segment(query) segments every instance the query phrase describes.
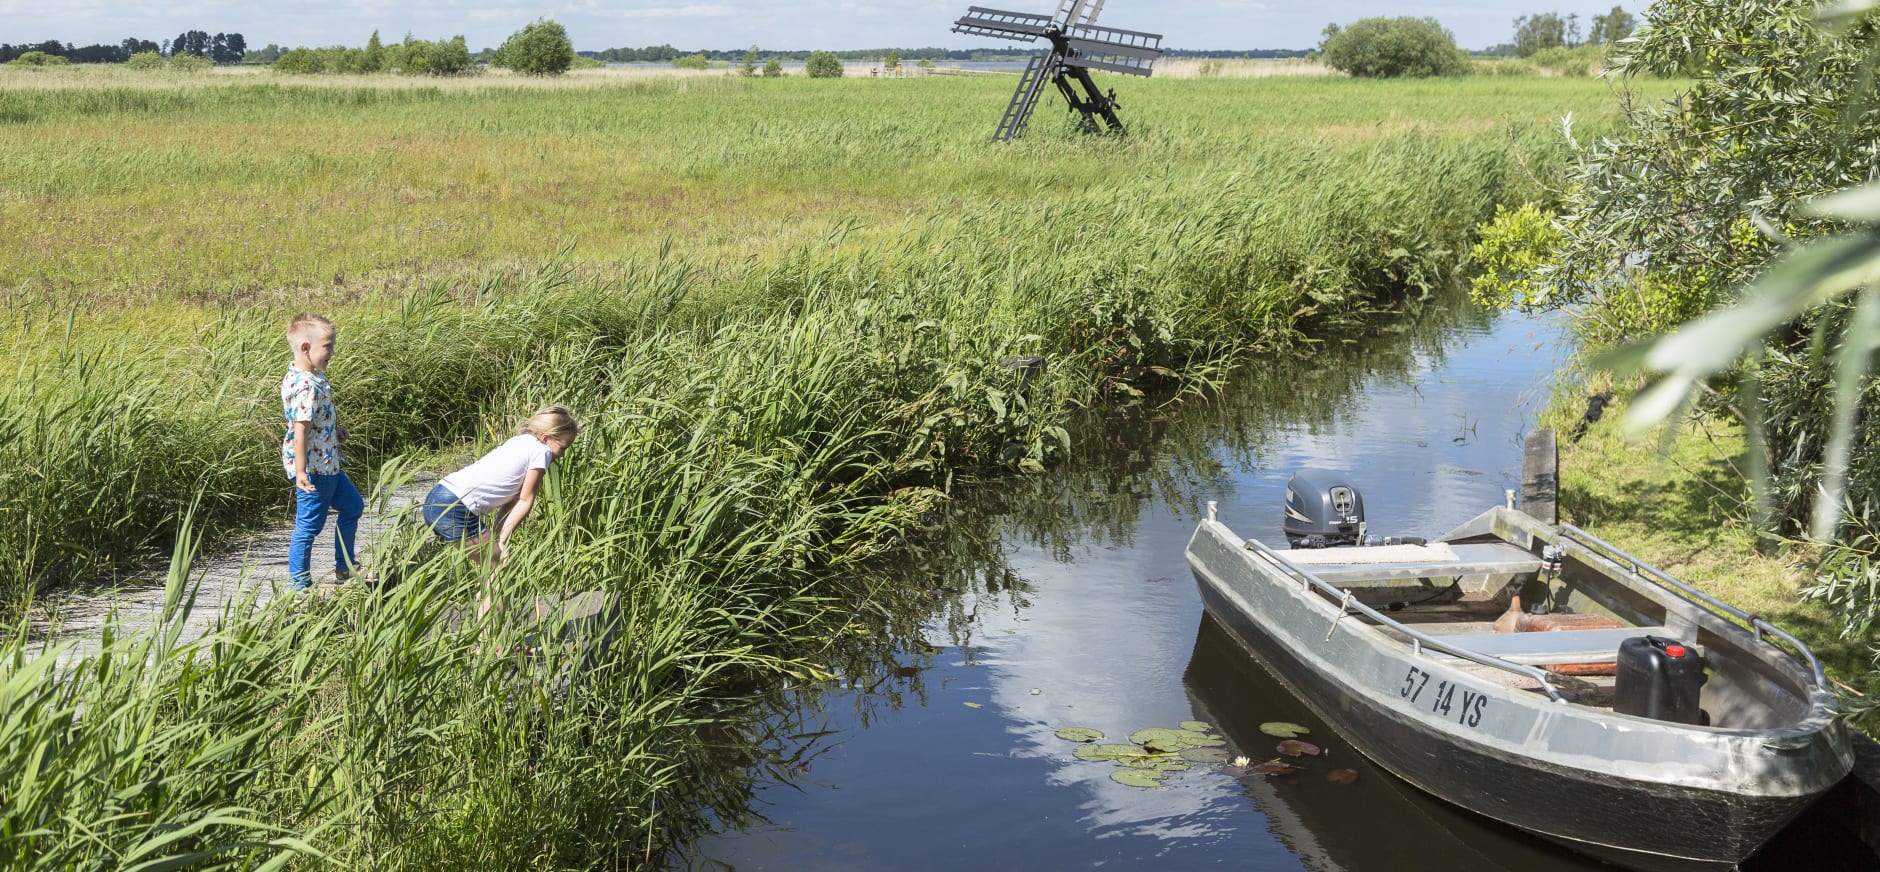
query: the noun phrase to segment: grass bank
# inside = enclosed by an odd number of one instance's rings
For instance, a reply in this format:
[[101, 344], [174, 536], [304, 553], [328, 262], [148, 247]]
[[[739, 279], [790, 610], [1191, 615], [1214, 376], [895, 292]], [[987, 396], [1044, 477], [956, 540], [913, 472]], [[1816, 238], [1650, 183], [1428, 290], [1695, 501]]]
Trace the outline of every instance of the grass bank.
[[[631, 631], [568, 693], [476, 645], [483, 628], [459, 619], [475, 574], [458, 559], [427, 562], [384, 601], [356, 590], [332, 604], [278, 605], [191, 648], [157, 636], [126, 639], [58, 681], [17, 632], [0, 644], [0, 835], [16, 868], [126, 865], [168, 857], [241, 867], [326, 859], [345, 868], [640, 866], [743, 794], [711, 756], [739, 743], [716, 733], [755, 676], [818, 676], [827, 638], [878, 632], [884, 596], [844, 571], [894, 547], [960, 476], [1039, 469], [1076, 444], [1068, 409], [1135, 403], [1147, 388], [1197, 388], [1236, 357], [1300, 353], [1451, 278], [1474, 226], [1531, 184], [1523, 168], [1550, 160], [1552, 117], [1607, 103], [1601, 84], [1497, 80], [1428, 84], [1276, 79], [1161, 83], [1137, 96], [1139, 135], [1120, 143], [1039, 133], [1015, 149], [982, 144], [1006, 86], [973, 82], [670, 82], [615, 89], [397, 89], [209, 83], [172, 89], [0, 93], [0, 182], [9, 229], [37, 214], [67, 232], [8, 234], [0, 436], [0, 581], [11, 603], [122, 567], [174, 542], [186, 510], [212, 535], [278, 516], [287, 494], [274, 460], [281, 323], [296, 308], [319, 306], [340, 322], [340, 352], [330, 372], [357, 444], [350, 468], [395, 482], [409, 456], [500, 439], [513, 419], [547, 401], [571, 403], [589, 425], [504, 574], [507, 596], [596, 588], [620, 594]], [[1023, 354], [1049, 361], [1024, 391], [1002, 359]]]

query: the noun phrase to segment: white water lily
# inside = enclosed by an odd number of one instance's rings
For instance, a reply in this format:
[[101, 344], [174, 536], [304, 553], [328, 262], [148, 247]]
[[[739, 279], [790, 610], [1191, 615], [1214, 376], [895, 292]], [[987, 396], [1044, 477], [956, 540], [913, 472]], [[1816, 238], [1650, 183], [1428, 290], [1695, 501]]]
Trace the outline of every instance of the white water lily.
[[1244, 768], [1250, 765], [1250, 758], [1243, 756], [1236, 756], [1233, 761], [1233, 765], [1236, 767]]

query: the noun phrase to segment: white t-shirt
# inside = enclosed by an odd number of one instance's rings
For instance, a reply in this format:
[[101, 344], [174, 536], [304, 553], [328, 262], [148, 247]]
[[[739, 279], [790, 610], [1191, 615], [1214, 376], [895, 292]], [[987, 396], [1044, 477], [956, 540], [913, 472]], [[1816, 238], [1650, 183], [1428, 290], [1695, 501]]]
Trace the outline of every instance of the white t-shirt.
[[483, 515], [509, 502], [519, 494], [526, 472], [536, 469], [546, 470], [552, 458], [551, 448], [533, 435], [523, 434], [511, 438], [472, 464], [442, 479], [440, 483], [459, 499], [472, 514]]

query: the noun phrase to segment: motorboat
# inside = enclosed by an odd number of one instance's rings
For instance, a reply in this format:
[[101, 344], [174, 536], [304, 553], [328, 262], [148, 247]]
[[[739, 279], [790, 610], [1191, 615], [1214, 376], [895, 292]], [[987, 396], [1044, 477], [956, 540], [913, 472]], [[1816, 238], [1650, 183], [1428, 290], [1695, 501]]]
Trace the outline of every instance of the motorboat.
[[1573, 525], [1544, 523], [1510, 506], [1494, 506], [1456, 529], [1430, 540], [1373, 537], [1365, 527], [1361, 493], [1345, 476], [1324, 470], [1301, 470], [1289, 481], [1283, 548], [1236, 535], [1210, 503], [1185, 552], [1209, 614], [1354, 748], [1399, 778], [1441, 799], [1605, 860], [1642, 870], [1731, 870], [1848, 773], [1854, 757], [1821, 664], [1801, 641], [1757, 616], [1740, 611]]

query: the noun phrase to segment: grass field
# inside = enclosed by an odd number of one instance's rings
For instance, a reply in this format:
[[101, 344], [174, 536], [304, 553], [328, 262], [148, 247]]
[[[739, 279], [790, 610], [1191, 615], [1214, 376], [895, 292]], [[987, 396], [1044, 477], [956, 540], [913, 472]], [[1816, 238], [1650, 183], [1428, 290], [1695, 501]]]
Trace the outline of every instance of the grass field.
[[[960, 477], [1037, 470], [1067, 454], [1070, 408], [1134, 403], [1148, 390], [1202, 391], [1230, 360], [1298, 353], [1452, 279], [1476, 225], [1500, 202], [1529, 199], [1562, 158], [1554, 125], [1571, 112], [1582, 135], [1615, 117], [1604, 83], [1503, 77], [1424, 83], [1297, 77], [1118, 82], [1130, 139], [1076, 139], [1048, 103], [1021, 144], [987, 144], [1011, 80], [648, 79], [607, 86], [177, 77], [166, 86], [0, 72], [0, 520], [0, 589], [10, 616], [76, 580], [113, 575], [171, 546], [187, 511], [209, 539], [285, 517], [274, 390], [287, 359], [279, 331], [293, 310], [318, 307], [340, 323], [340, 350], [331, 369], [356, 475], [387, 480], [438, 453], [490, 445], [524, 412], [549, 401], [573, 404], [588, 425], [503, 575], [506, 595], [597, 587], [620, 593], [635, 630], [588, 689], [564, 698], [516, 683], [475, 624], [449, 621], [476, 576], [460, 559], [426, 562], [391, 597], [276, 607], [195, 648], [139, 636], [59, 681], [14, 632], [0, 646], [0, 851], [5, 868], [108, 866], [192, 853], [229, 866], [328, 858], [342, 868], [641, 866], [742, 794], [705, 760], [753, 677], [821, 676], [828, 639], [871, 632], [890, 596], [845, 572], [897, 546]], [[1022, 393], [1002, 358], [1044, 355], [1044, 376]]]

